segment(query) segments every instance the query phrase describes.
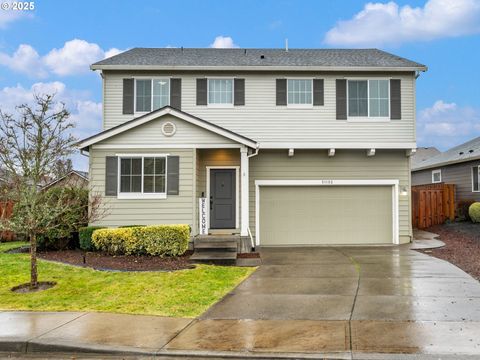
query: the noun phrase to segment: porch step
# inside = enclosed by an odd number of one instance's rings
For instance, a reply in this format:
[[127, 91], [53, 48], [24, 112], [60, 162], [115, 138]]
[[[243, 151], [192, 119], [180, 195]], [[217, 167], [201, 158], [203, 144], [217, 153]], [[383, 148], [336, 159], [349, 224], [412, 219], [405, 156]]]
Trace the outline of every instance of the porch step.
[[195, 253], [190, 257], [190, 261], [196, 263], [200, 263], [220, 265], [234, 265], [236, 261], [237, 257], [236, 251], [195, 251]]
[[199, 240], [194, 242], [194, 247], [195, 251], [200, 250], [204, 250], [204, 249], [208, 250], [213, 249], [221, 249], [223, 250], [236, 252], [237, 250], [237, 242], [234, 240], [223, 240], [219, 241], [203, 240]]

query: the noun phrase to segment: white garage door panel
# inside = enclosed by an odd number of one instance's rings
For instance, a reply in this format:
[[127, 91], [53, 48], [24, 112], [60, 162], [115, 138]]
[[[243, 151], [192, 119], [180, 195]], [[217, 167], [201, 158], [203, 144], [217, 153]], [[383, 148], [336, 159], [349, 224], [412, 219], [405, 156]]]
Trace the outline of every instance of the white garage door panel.
[[392, 186], [261, 186], [260, 191], [260, 245], [264, 246], [287, 245], [317, 245], [340, 244], [391, 244], [393, 235], [392, 228]]

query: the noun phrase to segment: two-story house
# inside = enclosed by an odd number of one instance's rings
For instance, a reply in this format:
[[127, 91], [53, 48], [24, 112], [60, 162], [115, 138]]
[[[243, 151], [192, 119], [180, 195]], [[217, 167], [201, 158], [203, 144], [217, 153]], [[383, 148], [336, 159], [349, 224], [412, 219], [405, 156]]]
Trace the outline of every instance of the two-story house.
[[[233, 233], [251, 237], [260, 246], [346, 244], [399, 244], [409, 242], [412, 235], [410, 209], [410, 156], [416, 147], [415, 132], [415, 82], [424, 65], [375, 49], [220, 49], [136, 48], [91, 65], [91, 69], [101, 71], [103, 82], [103, 131], [80, 142], [80, 147], [90, 158], [89, 174], [92, 191], [101, 192], [109, 213], [95, 225], [107, 225], [190, 223], [193, 236], [206, 229], [211, 233]], [[200, 223], [199, 198], [207, 198], [207, 218]]]

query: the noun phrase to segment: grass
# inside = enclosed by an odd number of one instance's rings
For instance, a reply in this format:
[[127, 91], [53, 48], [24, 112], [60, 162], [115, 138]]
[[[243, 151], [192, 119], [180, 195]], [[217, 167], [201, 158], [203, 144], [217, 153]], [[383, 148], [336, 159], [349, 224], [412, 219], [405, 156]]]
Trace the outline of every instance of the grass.
[[157, 315], [179, 317], [197, 317], [220, 299], [254, 271], [254, 268], [238, 267], [226, 267], [201, 265], [193, 269], [170, 272], [109, 272], [71, 266], [40, 260], [38, 261], [39, 281], [54, 281], [58, 284], [53, 288], [35, 293], [19, 294], [9, 291], [12, 287], [29, 281], [29, 254], [6, 254], [2, 252], [24, 245], [24, 243], [0, 243], [0, 310], [69, 311], [86, 311]]

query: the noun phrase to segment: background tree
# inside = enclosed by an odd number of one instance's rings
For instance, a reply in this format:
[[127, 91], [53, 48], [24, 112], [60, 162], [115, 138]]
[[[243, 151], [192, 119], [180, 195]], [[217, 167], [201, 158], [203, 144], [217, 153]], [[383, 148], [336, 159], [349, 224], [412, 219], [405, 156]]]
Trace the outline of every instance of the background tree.
[[66, 213], [67, 209], [75, 206], [90, 219], [80, 216], [77, 221], [84, 223], [96, 216], [99, 205], [99, 197], [91, 197], [90, 201], [80, 206], [66, 189], [58, 191], [42, 191], [40, 185], [47, 179], [56, 176], [59, 168], [59, 164], [68, 163], [67, 159], [75, 150], [75, 139], [71, 133], [75, 125], [69, 120], [69, 112], [66, 108], [64, 103], [59, 103], [54, 100], [54, 95], [34, 95], [34, 105], [23, 104], [16, 108], [16, 115], [6, 113], [0, 110], [0, 168], [5, 169], [10, 175], [10, 188], [7, 196], [15, 204], [12, 217], [8, 219], [2, 216], [1, 226], [5, 229], [28, 236], [30, 243], [31, 265], [30, 278], [30, 288], [37, 288], [38, 282], [36, 253], [37, 249], [37, 238], [58, 226], [58, 219]]

